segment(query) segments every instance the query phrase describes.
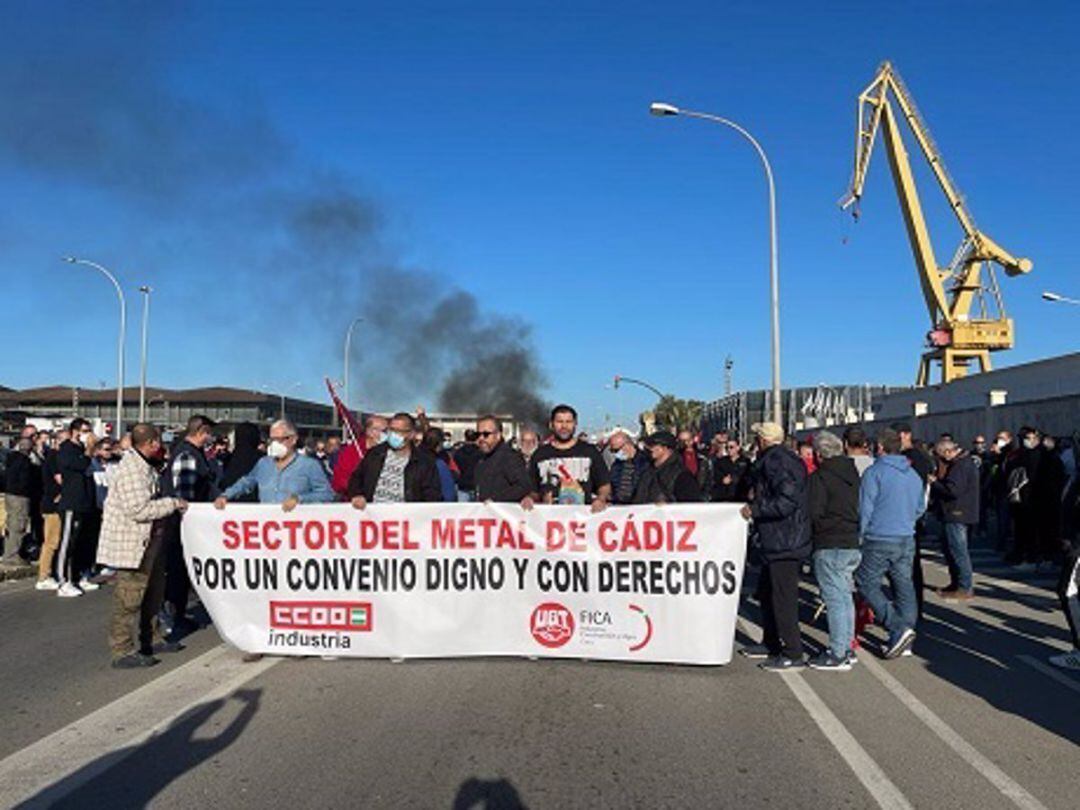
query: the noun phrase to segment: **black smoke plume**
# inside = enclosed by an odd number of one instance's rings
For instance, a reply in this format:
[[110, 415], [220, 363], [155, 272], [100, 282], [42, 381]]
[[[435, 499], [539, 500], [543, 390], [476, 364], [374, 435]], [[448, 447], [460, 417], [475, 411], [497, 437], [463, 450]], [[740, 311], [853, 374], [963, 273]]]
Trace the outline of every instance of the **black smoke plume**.
[[[151, 5], [72, 4], [40, 24], [9, 18], [14, 30], [0, 56], [0, 163], [51, 184], [60, 195], [72, 183], [125, 205], [139, 231], [113, 251], [128, 257], [142, 253], [159, 263], [165, 249], [220, 265], [211, 300], [198, 293], [199, 310], [207, 319], [223, 321], [241, 346], [246, 333], [265, 335], [264, 314], [269, 303], [294, 311], [309, 334], [326, 335], [322, 357], [300, 357], [282, 340], [280, 364], [336, 375], [342, 361], [340, 336], [357, 313], [366, 319], [355, 338], [357, 372], [354, 387], [369, 408], [410, 408], [417, 400], [435, 395], [439, 410], [506, 412], [539, 424], [547, 417], [540, 392], [546, 384], [526, 323], [484, 310], [474, 296], [433, 271], [404, 265], [389, 245], [388, 213], [344, 170], [306, 162], [265, 112], [256, 93], [240, 90], [213, 103], [186, 93], [175, 69], [184, 57], [184, 23], [170, 10]], [[193, 351], [216, 351], [212, 344]]]

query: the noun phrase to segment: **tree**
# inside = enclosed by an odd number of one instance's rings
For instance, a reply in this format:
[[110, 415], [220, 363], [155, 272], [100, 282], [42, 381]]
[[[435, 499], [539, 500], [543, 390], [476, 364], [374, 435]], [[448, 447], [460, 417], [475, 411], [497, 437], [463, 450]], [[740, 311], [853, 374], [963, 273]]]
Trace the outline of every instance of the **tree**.
[[697, 400], [686, 400], [677, 398], [672, 395], [664, 395], [658, 402], [653, 411], [655, 422], [658, 429], [666, 429], [675, 432], [682, 430], [698, 431], [704, 408], [704, 402]]

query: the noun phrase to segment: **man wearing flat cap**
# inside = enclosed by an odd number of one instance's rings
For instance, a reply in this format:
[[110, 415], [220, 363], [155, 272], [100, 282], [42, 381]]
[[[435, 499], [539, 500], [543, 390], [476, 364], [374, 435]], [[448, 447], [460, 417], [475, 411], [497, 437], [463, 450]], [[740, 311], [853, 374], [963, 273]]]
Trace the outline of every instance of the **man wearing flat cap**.
[[636, 487], [633, 502], [637, 504], [654, 504], [696, 502], [702, 501], [702, 495], [696, 479], [685, 467], [678, 449], [678, 443], [676, 437], [668, 431], [658, 431], [647, 437], [645, 441], [646, 450], [652, 460], [652, 466], [644, 471]]
[[776, 423], [764, 422], [752, 426], [759, 453], [751, 472], [753, 499], [741, 509], [743, 517], [753, 521], [758, 531], [758, 544], [764, 563], [755, 595], [761, 606], [764, 632], [763, 643], [744, 648], [741, 652], [748, 657], [767, 659], [759, 666], [768, 671], [789, 671], [803, 668], [805, 664], [798, 617], [798, 598], [800, 566], [812, 553], [809, 516], [807, 471], [801, 459], [783, 445], [784, 429]]

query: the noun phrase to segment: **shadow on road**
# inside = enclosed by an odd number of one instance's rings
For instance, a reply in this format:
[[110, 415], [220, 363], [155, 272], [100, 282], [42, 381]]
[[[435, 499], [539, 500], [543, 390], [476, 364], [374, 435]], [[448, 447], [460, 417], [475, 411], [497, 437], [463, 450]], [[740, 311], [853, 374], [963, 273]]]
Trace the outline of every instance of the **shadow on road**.
[[[143, 744], [108, 753], [21, 804], [19, 808], [70, 808], [107, 807], [111, 810], [145, 807], [164, 789], [177, 778], [218, 754], [238, 739], [259, 708], [262, 689], [238, 691], [228, 699], [220, 699], [197, 706], [180, 717], [166, 729]], [[235, 716], [211, 737], [212, 720], [219, 711], [237, 703], [241, 706]], [[200, 729], [209, 723], [210, 727], [199, 734]]]
[[491, 780], [483, 780], [473, 777], [462, 783], [452, 805], [452, 810], [526, 810], [526, 807], [512, 783], [505, 779]]
[[[1042, 642], [1049, 640], [1068, 640], [1068, 633], [1063, 627], [1028, 617], [1014, 615], [1002, 609], [1002, 602], [1019, 601], [1016, 593], [997, 586], [976, 583], [976, 600], [962, 609], [946, 605], [928, 588], [914, 652], [925, 661], [926, 671], [983, 700], [997, 710], [1015, 715], [1073, 743], [1080, 743], [1080, 713], [1070, 710], [1076, 697], [1018, 659], [1023, 654], [1041, 661], [1057, 649]], [[823, 614], [817, 622], [813, 622], [813, 610], [818, 598], [812, 577], [804, 577], [801, 583], [800, 623], [827, 633], [827, 617]], [[745, 598], [741, 608], [760, 622], [759, 605]], [[808, 652], [824, 648], [821, 642], [803, 633]], [[1004, 627], [997, 627], [980, 618], [1000, 621]], [[864, 643], [865, 654], [871, 654], [875, 647]], [[894, 662], [884, 662], [887, 667], [893, 668]]]

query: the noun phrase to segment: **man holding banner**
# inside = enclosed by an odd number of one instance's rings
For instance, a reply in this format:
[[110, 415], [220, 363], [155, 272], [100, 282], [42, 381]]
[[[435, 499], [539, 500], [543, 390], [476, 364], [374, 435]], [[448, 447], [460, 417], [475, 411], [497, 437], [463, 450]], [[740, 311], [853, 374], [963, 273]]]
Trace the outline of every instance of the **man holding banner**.
[[367, 452], [349, 479], [347, 495], [354, 508], [362, 510], [370, 503], [438, 502], [442, 500], [441, 486], [434, 457], [421, 447], [413, 445], [412, 439], [416, 429], [415, 419], [409, 413], [399, 412], [390, 420], [385, 442], [374, 447]]
[[258, 488], [260, 503], [280, 503], [284, 511], [291, 511], [300, 503], [327, 503], [335, 500], [329, 481], [320, 463], [316, 459], [297, 454], [297, 430], [289, 420], [279, 420], [271, 426], [267, 456], [259, 460], [251, 471], [225, 490], [214, 502], [216, 509], [224, 509], [229, 499], [248, 493]]
[[504, 439], [501, 420], [489, 414], [480, 418], [477, 423], [478, 445], [483, 455], [476, 468], [474, 476], [477, 500], [487, 502], [518, 503], [531, 492], [530, 477], [523, 457], [507, 445]]

